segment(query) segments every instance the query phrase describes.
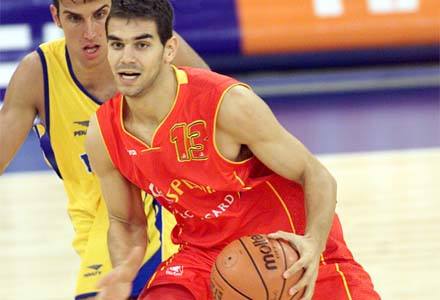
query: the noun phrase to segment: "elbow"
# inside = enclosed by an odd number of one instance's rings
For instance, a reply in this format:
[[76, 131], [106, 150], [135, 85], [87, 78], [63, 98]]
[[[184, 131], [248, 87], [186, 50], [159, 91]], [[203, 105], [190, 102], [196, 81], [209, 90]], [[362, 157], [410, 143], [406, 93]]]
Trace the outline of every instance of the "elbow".
[[324, 179], [327, 185], [331, 195], [333, 195], [334, 202], [336, 205], [336, 201], [337, 197], [336, 198], [337, 192], [337, 182], [334, 176], [324, 167], [323, 166]]
[[320, 180], [319, 181], [321, 185], [325, 185], [326, 186], [331, 190], [336, 192], [337, 186], [337, 182], [335, 178], [332, 174], [322, 163], [317, 160], [315, 160], [313, 164], [310, 165], [311, 172], [311, 177], [319, 178]]
[[310, 168], [305, 173], [306, 177], [307, 177], [305, 181], [309, 181], [315, 187], [326, 191], [326, 194], [331, 195], [330, 199], [334, 199], [335, 204], [336, 202], [337, 186], [337, 182], [335, 178], [327, 168], [320, 163], [318, 162], [310, 166]]
[[332, 188], [332, 189], [336, 191], [337, 189], [337, 182], [334, 176], [326, 169], [325, 168], [327, 175], [327, 179], [329, 183], [329, 184]]

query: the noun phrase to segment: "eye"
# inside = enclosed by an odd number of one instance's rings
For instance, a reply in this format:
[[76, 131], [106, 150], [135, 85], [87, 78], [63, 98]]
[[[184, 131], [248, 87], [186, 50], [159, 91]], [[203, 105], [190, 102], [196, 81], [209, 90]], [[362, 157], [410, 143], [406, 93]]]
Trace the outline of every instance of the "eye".
[[99, 12], [95, 13], [94, 18], [98, 20], [103, 19], [107, 17], [107, 12], [108, 14], [107, 10], [100, 10], [102, 11], [97, 11]]
[[151, 45], [147, 42], [140, 42], [136, 43], [136, 48], [139, 49], [145, 49], [149, 47]]
[[119, 50], [123, 48], [124, 46], [124, 44], [120, 42], [116, 41], [114, 41], [110, 43], [111, 48], [115, 50]]
[[81, 17], [77, 15], [69, 14], [67, 17], [68, 21], [72, 22], [73, 23], [77, 23], [81, 22], [82, 18]]

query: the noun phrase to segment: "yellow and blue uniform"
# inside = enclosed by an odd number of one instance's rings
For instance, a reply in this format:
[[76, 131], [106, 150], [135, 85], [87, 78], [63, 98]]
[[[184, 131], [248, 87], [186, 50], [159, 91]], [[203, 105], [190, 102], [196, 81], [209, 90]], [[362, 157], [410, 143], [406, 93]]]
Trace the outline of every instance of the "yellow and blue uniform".
[[[74, 74], [64, 39], [60, 39], [43, 44], [37, 49], [43, 68], [45, 107], [45, 126], [38, 124], [35, 128], [40, 138], [40, 144], [47, 161], [62, 180], [68, 197], [68, 213], [73, 224], [75, 235], [73, 242], [73, 246], [81, 259], [81, 264], [77, 282], [76, 300], [95, 295], [97, 291], [96, 285], [100, 278], [112, 268], [108, 252], [107, 243], [108, 218], [104, 200], [100, 190], [98, 179], [91, 170], [85, 150], [84, 144], [90, 117], [100, 106], [100, 101], [92, 95], [83, 87]], [[147, 195], [144, 198], [149, 227], [148, 232], [149, 244], [145, 258], [146, 262], [140, 271], [134, 283], [133, 295], [137, 295], [153, 273], [157, 265], [176, 251], [176, 247], [170, 240], [170, 231], [175, 222], [171, 214], [160, 206], [151, 196]]]

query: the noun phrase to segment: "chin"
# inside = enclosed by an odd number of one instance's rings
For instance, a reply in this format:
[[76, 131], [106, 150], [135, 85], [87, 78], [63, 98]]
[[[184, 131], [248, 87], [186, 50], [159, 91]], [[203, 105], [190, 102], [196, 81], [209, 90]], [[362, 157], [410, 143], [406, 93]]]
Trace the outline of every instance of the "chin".
[[133, 98], [137, 97], [140, 93], [140, 91], [128, 88], [120, 87], [119, 90], [124, 96]]
[[98, 56], [96, 58], [90, 59], [84, 58], [84, 63], [89, 67], [93, 67], [102, 64], [105, 59], [107, 58], [103, 57], [105, 58]]

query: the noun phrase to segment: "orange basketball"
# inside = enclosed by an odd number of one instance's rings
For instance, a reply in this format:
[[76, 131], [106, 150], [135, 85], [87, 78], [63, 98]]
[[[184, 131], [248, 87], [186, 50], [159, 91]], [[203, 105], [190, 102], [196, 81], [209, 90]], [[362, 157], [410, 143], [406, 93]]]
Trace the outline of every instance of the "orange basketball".
[[243, 299], [262, 300], [283, 300], [287, 299], [292, 300], [300, 299], [303, 294], [303, 289], [293, 297], [288, 294], [289, 289], [296, 283], [303, 274], [302, 270], [298, 272], [287, 280], [282, 275], [286, 269], [298, 260], [298, 253], [289, 245], [285, 241], [269, 239], [265, 234], [255, 234], [257, 235], [247, 236], [234, 241], [224, 248], [217, 258], [211, 273], [211, 284], [214, 300], [239, 300]]

